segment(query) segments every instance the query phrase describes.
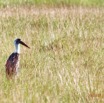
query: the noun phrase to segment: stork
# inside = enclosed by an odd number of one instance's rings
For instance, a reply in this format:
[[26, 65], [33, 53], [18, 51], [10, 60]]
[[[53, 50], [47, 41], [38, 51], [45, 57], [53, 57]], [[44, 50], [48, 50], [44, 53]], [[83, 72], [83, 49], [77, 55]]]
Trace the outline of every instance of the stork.
[[7, 60], [5, 65], [6, 69], [6, 74], [7, 78], [11, 78], [17, 74], [18, 72], [19, 64], [19, 62], [20, 58], [19, 60], [20, 52], [20, 44], [21, 44], [27, 47], [27, 48], [31, 48], [22, 41], [20, 40], [22, 39], [16, 38], [18, 39], [14, 40], [15, 50], [9, 57]]

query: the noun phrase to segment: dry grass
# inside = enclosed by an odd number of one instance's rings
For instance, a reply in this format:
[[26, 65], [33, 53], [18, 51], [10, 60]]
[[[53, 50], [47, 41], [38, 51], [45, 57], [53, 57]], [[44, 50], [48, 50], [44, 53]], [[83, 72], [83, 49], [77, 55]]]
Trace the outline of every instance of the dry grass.
[[[1, 53], [0, 63], [1, 67], [0, 72], [0, 99], [1, 103], [61, 103], [104, 103], [104, 8], [96, 8], [74, 7], [67, 7], [51, 8], [45, 7], [39, 8], [32, 6], [18, 6], [16, 7], [8, 7], [0, 9], [0, 34], [1, 32], [0, 39], [1, 48], [0, 55]], [[15, 81], [7, 81], [5, 75], [5, 69], [4, 65], [7, 58], [14, 49], [13, 46], [13, 41], [16, 37], [20, 37], [23, 41], [27, 42], [31, 49], [29, 50], [24, 47], [21, 47], [21, 63], [20, 67], [19, 76]]]

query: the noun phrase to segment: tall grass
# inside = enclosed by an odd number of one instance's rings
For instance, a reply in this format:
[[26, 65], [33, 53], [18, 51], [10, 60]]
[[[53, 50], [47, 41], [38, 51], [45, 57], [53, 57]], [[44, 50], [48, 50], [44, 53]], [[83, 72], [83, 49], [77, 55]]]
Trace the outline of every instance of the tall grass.
[[52, 6], [53, 5], [76, 5], [91, 6], [104, 6], [104, 0], [0, 0], [0, 6], [2, 7], [3, 6], [4, 7], [10, 5], [22, 5], [26, 4], [37, 5], [43, 5], [43, 4]]
[[[1, 53], [0, 62], [0, 102], [3, 103], [103, 103], [104, 101], [104, 8], [91, 8], [73, 7], [67, 8], [63, 7], [59, 8], [37, 8], [33, 6], [23, 6], [21, 7], [8, 7], [0, 9], [0, 55]], [[18, 37], [25, 41], [31, 48], [30, 50], [26, 48], [21, 46], [21, 58], [20, 63], [19, 76], [13, 81], [8, 81], [5, 76], [5, 64], [6, 60], [10, 54], [14, 51], [13, 40]]]

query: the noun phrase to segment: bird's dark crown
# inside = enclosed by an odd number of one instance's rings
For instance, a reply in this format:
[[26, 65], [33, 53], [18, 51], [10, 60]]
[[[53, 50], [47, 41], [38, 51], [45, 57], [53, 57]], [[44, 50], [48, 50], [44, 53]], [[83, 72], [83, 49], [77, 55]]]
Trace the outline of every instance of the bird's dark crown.
[[16, 44], [19, 44], [21, 40], [20, 38], [17, 38], [15, 41]]

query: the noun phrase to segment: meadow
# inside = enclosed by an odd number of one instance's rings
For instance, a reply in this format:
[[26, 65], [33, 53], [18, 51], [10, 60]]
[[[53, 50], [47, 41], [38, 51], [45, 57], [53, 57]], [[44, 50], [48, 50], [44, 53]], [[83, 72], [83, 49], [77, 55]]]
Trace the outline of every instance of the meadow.
[[[37, 1], [39, 0], [32, 0], [25, 2], [27, 0], [7, 0], [5, 1], [1, 0], [0, 3], [0, 47], [1, 45], [0, 54], [1, 54], [0, 61], [0, 103], [103, 103], [104, 101], [104, 8], [103, 6], [104, 2], [101, 0], [97, 6], [98, 0], [95, 0], [96, 2], [86, 0], [85, 5], [83, 1], [79, 3], [78, 0], [70, 0], [70, 3], [66, 0], [62, 4], [58, 4], [58, 0], [43, 0]], [[20, 63], [19, 73], [15, 80], [7, 80], [5, 74], [5, 63], [8, 57], [14, 50], [14, 45], [13, 43], [15, 38], [21, 38], [24, 42], [30, 46], [30, 49], [24, 48], [26, 47], [21, 46]]]

